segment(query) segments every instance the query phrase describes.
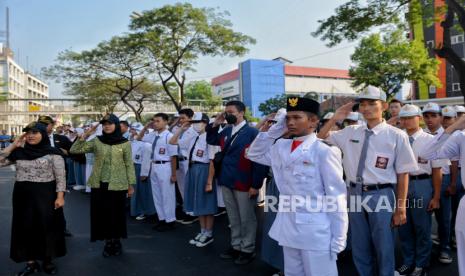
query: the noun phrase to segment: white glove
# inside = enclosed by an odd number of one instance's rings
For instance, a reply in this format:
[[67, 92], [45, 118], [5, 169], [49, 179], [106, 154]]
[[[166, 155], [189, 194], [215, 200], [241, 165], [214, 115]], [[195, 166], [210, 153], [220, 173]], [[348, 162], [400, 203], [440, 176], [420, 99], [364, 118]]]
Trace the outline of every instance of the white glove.
[[280, 138], [283, 134], [287, 132], [286, 119], [286, 113], [287, 115], [286, 109], [283, 108], [279, 110], [278, 111], [274, 119], [277, 122], [272, 126], [271, 126], [267, 133], [269, 137], [276, 139]]

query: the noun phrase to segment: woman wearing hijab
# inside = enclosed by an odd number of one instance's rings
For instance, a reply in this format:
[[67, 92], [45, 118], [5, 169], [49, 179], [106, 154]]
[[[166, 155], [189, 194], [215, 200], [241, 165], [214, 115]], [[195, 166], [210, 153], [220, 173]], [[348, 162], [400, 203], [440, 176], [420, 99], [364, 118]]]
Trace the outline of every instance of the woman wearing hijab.
[[122, 252], [121, 238], [127, 238], [126, 211], [126, 194], [132, 195], [133, 191], [132, 185], [136, 184], [134, 165], [132, 159], [131, 146], [127, 139], [122, 136], [119, 119], [114, 114], [107, 114], [100, 122], [103, 126], [103, 134], [89, 141], [85, 140], [96, 130], [98, 125], [94, 125], [91, 129], [84, 133], [72, 147], [70, 151], [73, 154], [94, 153], [94, 163], [91, 175], [88, 180], [88, 184], [91, 188], [91, 241], [104, 240], [105, 244], [103, 252], [103, 257], [115, 256], [119, 256]]
[[62, 208], [64, 204], [64, 193], [66, 189], [66, 180], [65, 165], [62, 151], [51, 146], [45, 125], [35, 122], [23, 129], [24, 134], [18, 138], [0, 154], [0, 166], [5, 166], [11, 164], [16, 164], [16, 174], [13, 195], [13, 210], [10, 258], [16, 262], [27, 262], [26, 267], [16, 275], [24, 276], [32, 274], [41, 270], [37, 260], [43, 261], [42, 269], [46, 274], [57, 274], [57, 268], [51, 261], [66, 254], [64, 231], [64, 218]]

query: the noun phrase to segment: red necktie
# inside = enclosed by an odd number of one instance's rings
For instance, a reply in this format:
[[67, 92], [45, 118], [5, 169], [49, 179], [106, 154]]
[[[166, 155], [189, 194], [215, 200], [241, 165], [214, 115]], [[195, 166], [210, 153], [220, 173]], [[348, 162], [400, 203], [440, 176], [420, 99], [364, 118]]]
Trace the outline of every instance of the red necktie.
[[291, 148], [291, 152], [293, 152], [297, 147], [303, 143], [303, 141], [293, 140]]

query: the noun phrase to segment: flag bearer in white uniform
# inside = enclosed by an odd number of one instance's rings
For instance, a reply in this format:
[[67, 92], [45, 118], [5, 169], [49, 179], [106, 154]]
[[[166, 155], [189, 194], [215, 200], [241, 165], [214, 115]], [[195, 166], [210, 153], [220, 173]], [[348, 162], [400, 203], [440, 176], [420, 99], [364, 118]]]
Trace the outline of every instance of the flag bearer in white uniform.
[[[443, 134], [437, 136], [428, 144], [420, 155], [420, 157], [431, 160], [450, 158], [457, 156], [460, 156], [460, 163], [465, 165], [465, 132], [463, 131], [465, 128], [465, 116], [462, 116], [453, 124], [445, 130]], [[465, 200], [463, 196], [459, 204], [455, 225], [455, 231], [457, 243], [457, 255], [459, 270], [459, 275], [465, 275]], [[465, 187], [464, 181], [465, 179], [465, 170], [461, 170], [462, 187]]]
[[[408, 188], [408, 173], [418, 170], [417, 163], [405, 132], [386, 123], [383, 119], [382, 114], [387, 109], [386, 96], [384, 92], [374, 86], [368, 86], [358, 95], [359, 111], [366, 121], [366, 125], [349, 126], [340, 131], [333, 133], [328, 140], [339, 147], [343, 153], [343, 163], [346, 177], [349, 183], [349, 217], [351, 232], [351, 241], [353, 260], [360, 276], [392, 276], [395, 272], [395, 262], [394, 247], [395, 243], [393, 227], [397, 227], [406, 223], [406, 199]], [[352, 110], [354, 103], [348, 103], [339, 108], [332, 119], [320, 130], [319, 137], [326, 138], [332, 125], [345, 118]]]
[[406, 104], [401, 109], [399, 114], [402, 126], [405, 128], [418, 165], [418, 170], [410, 173], [410, 177], [407, 201], [407, 223], [403, 225], [399, 228], [399, 234], [403, 259], [402, 263], [397, 270], [400, 275], [426, 275], [426, 270], [429, 265], [432, 246], [431, 235], [431, 229], [432, 219], [431, 212], [439, 208], [441, 189], [441, 169], [443, 162], [442, 160], [429, 161], [421, 158], [418, 155], [429, 142], [434, 139], [434, 136], [423, 131], [420, 127], [420, 120], [422, 116], [421, 110], [415, 105]]
[[143, 160], [143, 162], [151, 162], [149, 172], [143, 164], [141, 171], [141, 177], [150, 177], [154, 202], [159, 221], [159, 224], [155, 226], [155, 230], [162, 232], [174, 229], [176, 218], [175, 214], [176, 202], [176, 196], [174, 183], [176, 182], [176, 164], [177, 146], [168, 144], [173, 134], [167, 130], [168, 119], [168, 115], [164, 113], [156, 113], [152, 120], [154, 131], [144, 136], [146, 128], [141, 132], [140, 139], [152, 145], [151, 150], [151, 156], [149, 160]]
[[[261, 132], [256, 138], [248, 150], [248, 158], [255, 162], [272, 167], [275, 181], [280, 193], [278, 214], [268, 235], [283, 245], [285, 276], [320, 275], [338, 275], [336, 263], [337, 254], [345, 248], [348, 223], [347, 213], [346, 188], [342, 175], [341, 152], [337, 147], [330, 146], [317, 138], [314, 132], [318, 124], [319, 104], [311, 99], [301, 98], [288, 98], [287, 111], [281, 110], [275, 118], [278, 122], [266, 132]], [[318, 202], [329, 203], [331, 199], [335, 204], [333, 209], [317, 208]], [[291, 139], [277, 139], [287, 133], [295, 138]], [[271, 207], [278, 207], [271, 203]]]
[[[179, 136], [175, 141], [172, 137], [169, 142], [172, 145], [177, 145], [177, 160], [178, 168], [177, 166], [176, 176], [177, 184], [182, 200], [184, 201], [186, 178], [189, 165], [188, 159], [189, 149], [190, 144], [198, 135], [195, 130], [191, 127], [184, 129], [180, 127], [171, 133], [175, 134], [179, 132]], [[177, 124], [181, 126], [190, 121], [194, 115], [194, 111], [188, 108], [186, 109], [181, 109], [178, 114], [179, 115], [178, 119]], [[184, 217], [178, 218], [180, 223], [185, 224], [190, 224], [196, 221], [198, 219], [193, 216], [184, 215]]]

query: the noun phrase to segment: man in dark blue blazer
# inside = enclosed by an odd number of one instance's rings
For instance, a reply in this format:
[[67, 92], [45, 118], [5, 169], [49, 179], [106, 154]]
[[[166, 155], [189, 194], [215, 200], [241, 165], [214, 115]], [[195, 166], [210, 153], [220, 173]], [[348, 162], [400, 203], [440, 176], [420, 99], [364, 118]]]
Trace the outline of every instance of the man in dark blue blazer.
[[[217, 116], [215, 122], [206, 127], [208, 145], [213, 145], [220, 146], [225, 155], [221, 167], [221, 171], [216, 176], [218, 183], [221, 187], [225, 205], [231, 227], [231, 247], [219, 257], [226, 259], [233, 259], [236, 264], [240, 265], [250, 263], [255, 257], [255, 242], [257, 226], [257, 221], [255, 213], [256, 203], [258, 192], [262, 185], [268, 171], [268, 167], [259, 164], [251, 161], [245, 158], [246, 151], [257, 135], [258, 130], [248, 125], [244, 117], [246, 109], [245, 105], [239, 101], [231, 101], [226, 104], [225, 112]], [[225, 120], [228, 125], [220, 132], [219, 130], [221, 125]]]

